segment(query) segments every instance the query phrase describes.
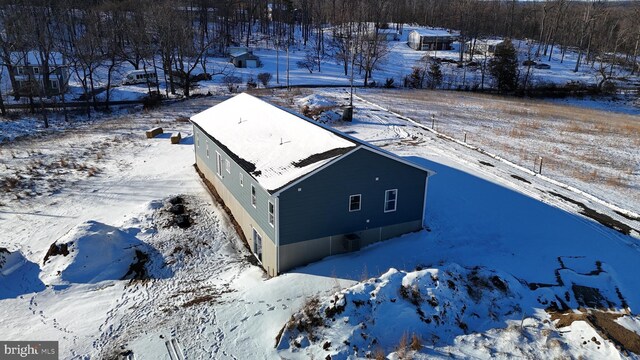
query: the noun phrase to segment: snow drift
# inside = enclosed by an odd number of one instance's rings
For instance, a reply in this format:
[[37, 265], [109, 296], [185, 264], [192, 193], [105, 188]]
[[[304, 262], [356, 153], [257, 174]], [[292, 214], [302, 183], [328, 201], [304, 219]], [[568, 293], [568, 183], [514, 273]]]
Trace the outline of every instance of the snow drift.
[[25, 258], [23, 254], [19, 251], [11, 251], [5, 248], [0, 248], [0, 299], [14, 298], [22, 294], [37, 292], [43, 290], [45, 287], [38, 277], [40, 270], [39, 266]]
[[[551, 358], [582, 354], [588, 358], [619, 355], [618, 351], [613, 343], [604, 339], [585, 317], [564, 324], [554, 323], [547, 310], [561, 308], [570, 313], [567, 303], [578, 307], [581, 301], [574, 299], [579, 293], [575, 289], [577, 274], [561, 274], [566, 285], [533, 286], [510, 275], [480, 267], [464, 268], [454, 263], [440, 268], [424, 269], [408, 272], [391, 269], [380, 277], [367, 280], [324, 299], [310, 298], [302, 309], [294, 314], [281, 331], [277, 348], [282, 356], [288, 358], [324, 358], [330, 355], [331, 359], [386, 357], [397, 358], [416, 358], [448, 358], [455, 355], [477, 358], [493, 358], [497, 348], [503, 357], [536, 357]], [[609, 295], [610, 284], [604, 284], [609, 276], [596, 276], [588, 285], [603, 284], [602, 294]], [[614, 296], [608, 300], [612, 308], [603, 311], [620, 309], [621, 305]], [[570, 327], [572, 335], [565, 335], [556, 328]], [[625, 320], [628, 324], [636, 320]]]
[[83, 283], [94, 283], [106, 280], [118, 280], [133, 275], [130, 270], [137, 268], [148, 259], [150, 248], [135, 236], [140, 230], [136, 228], [121, 229], [95, 221], [89, 221], [76, 227], [63, 237], [52, 244], [43, 262], [41, 279], [48, 284]]

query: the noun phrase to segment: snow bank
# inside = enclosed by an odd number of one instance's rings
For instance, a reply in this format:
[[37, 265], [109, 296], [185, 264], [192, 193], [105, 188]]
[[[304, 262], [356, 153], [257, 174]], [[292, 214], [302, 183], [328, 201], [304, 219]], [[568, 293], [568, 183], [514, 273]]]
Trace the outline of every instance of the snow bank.
[[135, 236], [139, 230], [134, 228], [124, 230], [95, 221], [88, 221], [74, 228], [65, 236], [53, 243], [45, 259], [42, 269], [41, 279], [47, 284], [84, 283], [94, 283], [106, 280], [118, 280], [124, 278], [128, 273], [131, 265], [139, 259], [136, 250], [148, 251], [147, 247]]
[[[295, 314], [284, 330], [279, 347], [282, 352], [298, 353], [305, 350], [304, 344], [309, 343], [307, 347], [313, 351], [323, 347], [331, 353], [332, 359], [344, 358], [351, 353], [366, 357], [380, 347], [387, 353], [397, 346], [404, 334], [418, 334], [424, 341], [436, 345], [451, 344], [457, 336], [475, 332], [482, 332], [495, 327], [503, 327], [506, 320], [520, 319], [523, 313], [520, 304], [522, 286], [515, 278], [480, 268], [468, 269], [452, 264], [439, 269], [429, 269], [407, 272], [391, 269], [381, 276], [356, 285], [322, 301], [317, 307], [318, 319], [314, 319], [310, 308], [314, 305], [308, 303], [302, 312]], [[325, 345], [328, 340], [332, 345]]]
[[[492, 358], [499, 352], [503, 357], [550, 358], [563, 357], [569, 354], [591, 358], [615, 356], [619, 352], [612, 343], [604, 339], [585, 321], [576, 321], [568, 325], [568, 330], [576, 332], [570, 337], [557, 330], [545, 309], [565, 306], [560, 297], [567, 297], [567, 302], [574, 302], [567, 290], [572, 288], [573, 282], [565, 280], [565, 286], [532, 287], [511, 275], [479, 267], [465, 268], [454, 263], [438, 268], [424, 269], [408, 272], [391, 269], [379, 277], [364, 281], [324, 299], [312, 298], [284, 326], [277, 349], [283, 358], [324, 358], [330, 355], [331, 359], [366, 358], [385, 356], [389, 358], [447, 358], [453, 357]], [[632, 317], [624, 323], [633, 329], [637, 324], [637, 317]], [[596, 285], [600, 281], [590, 281], [588, 285]]]
[[313, 94], [299, 99], [295, 102], [301, 107], [307, 106], [310, 108], [328, 107], [332, 107], [337, 106], [336, 102], [331, 99], [321, 95], [317, 94]]
[[5, 248], [0, 248], [0, 300], [4, 299], [13, 298], [23, 294], [41, 291], [45, 288], [44, 284], [39, 280], [38, 276], [40, 269], [38, 265], [26, 259], [20, 251], [11, 251]]

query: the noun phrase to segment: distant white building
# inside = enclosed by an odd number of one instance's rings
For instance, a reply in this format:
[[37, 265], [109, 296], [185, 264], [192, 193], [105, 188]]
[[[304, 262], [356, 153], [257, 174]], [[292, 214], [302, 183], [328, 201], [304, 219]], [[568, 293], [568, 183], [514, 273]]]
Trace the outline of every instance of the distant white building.
[[12, 81], [13, 91], [15, 95], [21, 96], [38, 95], [42, 93], [46, 96], [57, 95], [66, 92], [69, 78], [69, 70], [63, 55], [59, 53], [53, 52], [49, 54], [47, 64], [43, 61], [41, 53], [37, 51], [30, 51], [26, 52], [15, 52], [10, 54], [11, 63], [6, 66], [15, 81]]
[[429, 51], [430, 50], [451, 50], [453, 42], [458, 40], [459, 35], [448, 30], [442, 29], [422, 28], [413, 30], [409, 33], [408, 40], [408, 45], [415, 50]]
[[391, 28], [387, 28], [389, 29], [377, 29], [377, 37], [379, 40], [388, 41], [399, 41], [402, 35], [401, 31]]
[[465, 43], [465, 52], [470, 54], [473, 51], [474, 54], [478, 54], [482, 55], [486, 54], [490, 55], [495, 53], [496, 47], [505, 41], [501, 39], [475, 39]]

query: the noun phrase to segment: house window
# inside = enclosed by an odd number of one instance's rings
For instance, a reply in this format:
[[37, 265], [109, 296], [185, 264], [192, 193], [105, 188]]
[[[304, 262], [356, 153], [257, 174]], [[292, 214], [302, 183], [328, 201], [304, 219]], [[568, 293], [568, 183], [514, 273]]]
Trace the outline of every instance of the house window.
[[243, 174], [241, 173], [239, 173], [239, 178], [240, 186], [243, 187]]
[[351, 195], [349, 198], [349, 210], [350, 212], [359, 211], [361, 210], [361, 194], [357, 194], [355, 195]]
[[58, 89], [58, 81], [56, 80], [52, 80], [50, 81], [51, 85], [51, 88], [54, 89]]
[[22, 66], [18, 66], [20, 67], [17, 67], [17, 71], [18, 75], [24, 75], [24, 68]]
[[206, 141], [206, 155], [208, 159], [210, 157], [209, 148], [208, 141]]
[[197, 146], [199, 149], [200, 145], [200, 138], [198, 133], [195, 134]]
[[225, 168], [228, 174], [229, 173], [230, 175], [230, 161], [227, 159], [225, 159]]
[[257, 201], [256, 200], [256, 189], [254, 185], [251, 185], [251, 203], [254, 208], [256, 208]]
[[37, 67], [33, 67], [32, 70], [33, 68], [33, 73], [37, 75], [38, 73], [39, 75], [40, 69]]
[[397, 205], [397, 189], [390, 189], [392, 190], [387, 190], [385, 191], [385, 195], [384, 212], [391, 212], [396, 211]]
[[274, 204], [270, 201], [268, 203], [268, 217], [269, 223], [273, 228], [275, 221], [274, 208]]
[[222, 158], [220, 153], [216, 152], [216, 172], [221, 178], [222, 174]]

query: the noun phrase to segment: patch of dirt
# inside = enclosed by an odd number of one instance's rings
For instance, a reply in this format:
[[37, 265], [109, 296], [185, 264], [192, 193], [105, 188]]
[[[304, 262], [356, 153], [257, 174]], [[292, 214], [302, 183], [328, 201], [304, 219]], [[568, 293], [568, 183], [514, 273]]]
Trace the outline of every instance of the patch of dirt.
[[141, 280], [145, 280], [149, 278], [147, 270], [145, 265], [149, 260], [149, 255], [140, 250], [136, 249], [136, 257], [137, 261], [131, 264], [128, 271], [122, 279]]
[[639, 335], [615, 322], [615, 320], [626, 314], [623, 313], [617, 313], [591, 309], [581, 309], [577, 312], [563, 312], [547, 309], [552, 321], [557, 321], [556, 328], [561, 328], [569, 326], [575, 321], [584, 321], [592, 327], [604, 338], [609, 340], [622, 349], [636, 354], [640, 354], [640, 335]]
[[597, 288], [589, 287], [580, 285], [572, 284], [572, 289], [575, 298], [579, 305], [584, 307], [597, 308], [612, 308], [613, 304], [604, 297]]
[[566, 201], [574, 204], [580, 207], [581, 209], [579, 213], [588, 217], [607, 227], [622, 233], [626, 235], [631, 235], [631, 231], [634, 231], [640, 234], [640, 230], [632, 228], [628, 225], [610, 217], [610, 216], [598, 212], [588, 207], [581, 202], [575, 200], [561, 194], [549, 190], [549, 194], [562, 199]]
[[547, 311], [551, 317], [552, 322], [557, 320], [559, 322], [555, 323], [556, 328], [563, 328], [571, 325], [575, 321], [585, 321], [587, 318], [587, 314], [580, 312], [577, 313], [573, 312], [561, 312], [554, 309], [547, 309]]
[[53, 256], [61, 255], [65, 256], [69, 255], [68, 244], [61, 244], [59, 245], [53, 242], [45, 255], [43, 262], [44, 265], [48, 259]]
[[639, 335], [615, 322], [616, 319], [622, 316], [622, 314], [596, 311], [591, 313], [588, 317], [589, 320], [597, 331], [604, 337], [626, 350], [640, 355], [640, 335]]
[[193, 223], [193, 222], [188, 212], [188, 210], [184, 205], [184, 200], [181, 196], [176, 196], [169, 199], [167, 206], [168, 206], [167, 211], [173, 215], [168, 222], [166, 226], [177, 226], [182, 229], [186, 229], [190, 227]]
[[639, 221], [640, 221], [640, 217], [631, 216], [631, 215], [625, 213], [620, 211], [615, 211], [614, 209], [614, 212], [621, 216], [630, 220]]
[[183, 308], [186, 308], [200, 304], [213, 302], [212, 301], [216, 298], [212, 295], [205, 295], [198, 297], [187, 302], [182, 305]]
[[526, 183], [529, 184], [531, 184], [531, 182], [522, 177], [521, 177], [517, 175], [511, 174], [510, 176], [515, 179]]

